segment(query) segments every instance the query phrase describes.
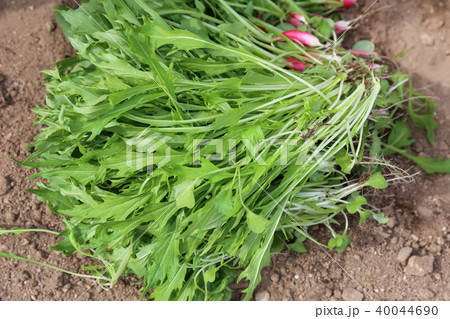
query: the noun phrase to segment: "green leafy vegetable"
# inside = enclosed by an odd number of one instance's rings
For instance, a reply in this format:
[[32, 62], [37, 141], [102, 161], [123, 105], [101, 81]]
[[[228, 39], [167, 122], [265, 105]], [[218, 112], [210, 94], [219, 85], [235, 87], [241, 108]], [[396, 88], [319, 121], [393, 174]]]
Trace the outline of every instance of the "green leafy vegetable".
[[[386, 145], [380, 141], [392, 128], [391, 118], [404, 107], [401, 102], [407, 94], [417, 95], [406, 87], [407, 77], [399, 73], [389, 82], [338, 45], [332, 45], [332, 53], [319, 49], [306, 49], [291, 41], [275, 41], [285, 30], [284, 20], [289, 9], [304, 15], [309, 24], [301, 25], [304, 31], [317, 34], [323, 44], [330, 44], [335, 20], [309, 17], [308, 12], [329, 13], [330, 9], [318, 0], [302, 1], [300, 7], [291, 0], [288, 8], [285, 2], [202, 1], [86, 0], [77, 10], [59, 8], [55, 16], [78, 55], [59, 62], [54, 70], [45, 71], [48, 96], [44, 105], [35, 109], [42, 131], [31, 145], [35, 150], [22, 164], [31, 169], [41, 169], [33, 176], [45, 179], [33, 193], [57, 214], [64, 216], [65, 230], [58, 235], [63, 239], [53, 248], [68, 254], [76, 252], [99, 260], [104, 266], [86, 267], [100, 280], [114, 284], [120, 276], [132, 273], [143, 280], [142, 294], [156, 300], [228, 300], [231, 296], [229, 285], [236, 277], [249, 280], [246, 299], [250, 299], [261, 278], [261, 269], [269, 263], [271, 254], [285, 246], [297, 252], [305, 252], [304, 239], [315, 241], [307, 231], [310, 226], [323, 224], [332, 232], [328, 248], [343, 251], [351, 241], [345, 230], [341, 235], [334, 228], [339, 214], [359, 212], [361, 221], [372, 215], [381, 223], [387, 222], [384, 215], [362, 210], [367, 200], [357, 194], [363, 187], [384, 188], [389, 184], [375, 165], [361, 164], [363, 155], [378, 155], [389, 150], [400, 152], [411, 143], [409, 129], [403, 120], [394, 124]], [[427, 129], [429, 138], [433, 141], [432, 106], [420, 115], [428, 101], [424, 99], [420, 108], [409, 105], [408, 114], [417, 126]], [[303, 74], [286, 68], [287, 55], [309, 64]], [[448, 171], [447, 161], [434, 166], [425, 159], [412, 158], [428, 171]], [[357, 50], [374, 50], [373, 43], [360, 42], [355, 45]], [[0, 257], [28, 260], [12, 254], [0, 253]], [[23, 230], [2, 230], [0, 233], [19, 233]], [[383, 109], [396, 104], [390, 115]], [[359, 182], [359, 177], [369, 177], [367, 182]], [[256, 19], [257, 11], [262, 11], [261, 19]]]

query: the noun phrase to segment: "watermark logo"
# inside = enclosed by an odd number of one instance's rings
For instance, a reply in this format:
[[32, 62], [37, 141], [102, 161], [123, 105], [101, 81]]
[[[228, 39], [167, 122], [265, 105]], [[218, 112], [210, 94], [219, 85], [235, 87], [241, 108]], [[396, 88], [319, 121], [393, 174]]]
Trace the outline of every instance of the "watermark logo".
[[[194, 139], [186, 146], [187, 141], [179, 141], [176, 136], [172, 137], [155, 132], [150, 129], [146, 129], [126, 142], [126, 165], [135, 170], [146, 170], [150, 175], [156, 168], [178, 163], [182, 159], [182, 165], [188, 165], [194, 167], [200, 166], [203, 158], [213, 163], [220, 163], [232, 166], [238, 163], [242, 165], [253, 164], [264, 166], [270, 165], [272, 166], [305, 165], [312, 161], [319, 162], [323, 161], [322, 153], [316, 146], [312, 140], [306, 140], [302, 137], [287, 139], [274, 138], [253, 140], [243, 138], [239, 139]], [[179, 148], [183, 149], [180, 154]]]

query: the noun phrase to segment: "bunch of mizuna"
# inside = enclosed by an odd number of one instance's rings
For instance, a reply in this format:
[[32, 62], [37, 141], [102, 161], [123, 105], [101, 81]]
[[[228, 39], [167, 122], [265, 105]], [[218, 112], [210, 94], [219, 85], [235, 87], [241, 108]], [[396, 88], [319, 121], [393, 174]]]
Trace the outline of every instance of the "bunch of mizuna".
[[[320, 245], [341, 251], [348, 245], [347, 214], [360, 213], [361, 222], [370, 216], [382, 223], [387, 221], [383, 214], [369, 211], [361, 191], [364, 187], [385, 188], [397, 172], [383, 168], [382, 156], [397, 151], [415, 160], [429, 172], [449, 170], [447, 162], [416, 158], [402, 149], [413, 142], [404, 115], [409, 116], [415, 124], [427, 130], [430, 141], [434, 142], [434, 105], [411, 88], [408, 76], [398, 73], [389, 75], [368, 43], [359, 43], [353, 52], [341, 48], [335, 24], [339, 19], [339, 1], [203, 0], [85, 0], [78, 9], [61, 8], [56, 11], [57, 20], [77, 54], [58, 63], [55, 69], [45, 72], [48, 95], [44, 106], [35, 109], [42, 131], [31, 145], [32, 153], [23, 165], [41, 170], [33, 176], [42, 178], [33, 192], [57, 214], [62, 216], [66, 229], [59, 234], [61, 241], [54, 248], [67, 254], [78, 253], [101, 261], [104, 266], [90, 266], [86, 268], [103, 285], [112, 285], [122, 276], [134, 274], [142, 280], [143, 296], [157, 300], [226, 300], [231, 298], [230, 282], [248, 280], [245, 299], [250, 299], [272, 254], [286, 247], [304, 253], [304, 240], [309, 238]], [[324, 244], [316, 242], [308, 232], [309, 226], [322, 224], [330, 233], [330, 241]], [[295, 30], [311, 34], [319, 41], [309, 46], [286, 35]], [[302, 22], [294, 24], [285, 22], [300, 17]], [[1, 253], [14, 258], [19, 256]]]

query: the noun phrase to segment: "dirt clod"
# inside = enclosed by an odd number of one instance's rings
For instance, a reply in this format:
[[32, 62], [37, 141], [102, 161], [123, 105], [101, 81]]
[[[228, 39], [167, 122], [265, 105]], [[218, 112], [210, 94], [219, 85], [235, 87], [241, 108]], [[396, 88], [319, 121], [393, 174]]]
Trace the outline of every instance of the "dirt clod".
[[444, 26], [445, 22], [445, 20], [441, 18], [433, 17], [435, 18], [426, 19], [424, 22], [424, 24], [425, 28], [431, 31], [436, 31], [440, 29]]
[[273, 283], [277, 283], [278, 282], [280, 278], [279, 274], [275, 273], [271, 275], [271, 280]]
[[5, 176], [0, 176], [0, 195], [4, 195], [5, 194], [10, 190], [11, 186], [9, 179]]
[[263, 289], [258, 291], [257, 291], [255, 295], [255, 300], [258, 301], [269, 301], [270, 299], [270, 294], [267, 290]]
[[45, 25], [45, 27], [46, 31], [51, 32], [55, 31], [56, 29], [56, 24], [54, 22], [50, 21], [48, 21]]
[[390, 228], [394, 228], [397, 224], [397, 219], [394, 217], [389, 217], [389, 219], [387, 223], [386, 222], [386, 226]]
[[409, 258], [408, 263], [404, 270], [405, 274], [409, 275], [420, 276], [424, 276], [428, 274], [433, 272], [433, 268], [434, 258], [433, 256], [423, 256], [421, 257], [417, 256], [413, 256]]
[[434, 46], [435, 42], [435, 40], [431, 35], [427, 34], [422, 34], [421, 36], [421, 40], [424, 45], [428, 47]]
[[364, 296], [362, 293], [355, 289], [351, 288], [345, 288], [343, 291], [342, 295], [342, 299], [345, 301], [362, 301], [364, 297]]
[[427, 289], [420, 289], [419, 293], [419, 297], [424, 300], [428, 300], [434, 297], [434, 293], [431, 290]]
[[408, 259], [411, 255], [413, 250], [411, 247], [403, 247], [399, 252], [397, 256], [397, 261], [402, 264], [406, 264], [406, 263]]
[[420, 217], [425, 219], [434, 217], [433, 216], [433, 211], [430, 207], [425, 205], [422, 205], [418, 207], [418, 212]]

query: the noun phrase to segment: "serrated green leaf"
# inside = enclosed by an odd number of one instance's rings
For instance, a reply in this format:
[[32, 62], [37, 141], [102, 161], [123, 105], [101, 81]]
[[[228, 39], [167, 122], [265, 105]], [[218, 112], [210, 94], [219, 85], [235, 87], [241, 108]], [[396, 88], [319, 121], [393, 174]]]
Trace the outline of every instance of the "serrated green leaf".
[[[398, 148], [403, 148], [414, 143], [414, 139], [410, 139], [411, 133], [411, 131], [407, 124], [405, 120], [398, 120], [394, 125], [390, 134], [389, 135], [387, 143], [392, 146]], [[389, 154], [389, 152], [385, 152], [385, 156]]]
[[193, 208], [195, 204], [195, 199], [194, 192], [195, 180], [186, 180], [174, 186], [174, 195], [176, 203], [177, 208], [181, 208], [185, 207], [189, 208]]
[[232, 191], [229, 189], [227, 189], [223, 188], [216, 197], [215, 200], [215, 208], [226, 216], [228, 216], [231, 214], [233, 206]]
[[450, 173], [450, 159], [434, 158], [421, 157], [410, 154], [403, 150], [393, 147], [389, 145], [384, 145], [394, 151], [399, 153], [404, 156], [409, 158], [422, 168], [423, 170], [429, 174], [440, 173]]

